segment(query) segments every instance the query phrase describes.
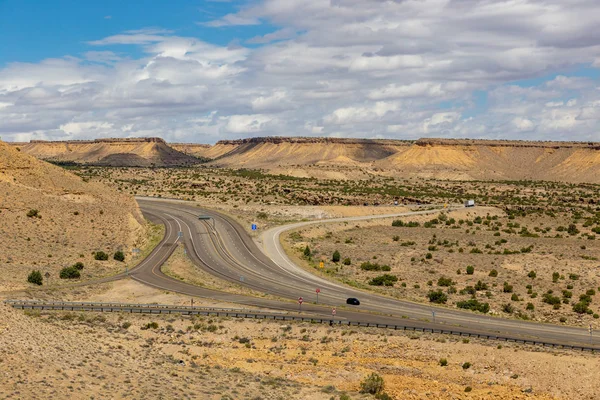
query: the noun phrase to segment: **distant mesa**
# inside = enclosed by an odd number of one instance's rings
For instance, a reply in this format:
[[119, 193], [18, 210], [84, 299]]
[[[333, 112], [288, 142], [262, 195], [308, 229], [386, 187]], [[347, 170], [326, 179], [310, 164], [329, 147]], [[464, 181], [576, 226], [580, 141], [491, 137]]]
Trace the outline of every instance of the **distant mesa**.
[[[319, 168], [351, 168], [373, 173], [395, 176], [463, 180], [541, 180], [600, 183], [600, 142], [571, 142], [426, 138], [413, 140], [361, 139], [313, 137], [256, 137], [236, 140], [222, 140], [213, 145], [188, 143], [167, 143], [160, 138], [110, 139], [56, 142], [33, 141], [18, 145], [23, 151], [46, 160], [91, 165], [156, 167], [187, 166], [203, 163], [215, 167], [263, 169], [300, 176], [318, 176], [312, 169]], [[332, 172], [326, 176], [335, 177], [340, 175]]]
[[44, 160], [60, 164], [72, 164], [121, 167], [177, 167], [194, 165], [202, 162], [197, 158], [178, 151], [169, 146], [162, 138], [150, 137], [152, 138], [129, 138], [62, 141], [51, 141], [33, 140], [25, 144], [12, 144], [17, 146], [24, 152]]

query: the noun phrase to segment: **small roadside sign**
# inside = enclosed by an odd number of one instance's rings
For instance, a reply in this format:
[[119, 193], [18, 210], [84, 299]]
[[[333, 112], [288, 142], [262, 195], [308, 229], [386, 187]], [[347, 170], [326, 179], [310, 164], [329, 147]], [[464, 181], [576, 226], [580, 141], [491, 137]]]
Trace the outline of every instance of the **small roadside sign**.
[[324, 268], [324, 263], [322, 260], [319, 265], [320, 268]]
[[255, 231], [257, 230], [257, 224], [252, 224], [251, 227], [252, 230]]
[[320, 291], [321, 291], [320, 288], [317, 288], [316, 291], [316, 297], [317, 297], [316, 302], [318, 305], [318, 299]]
[[303, 298], [301, 297], [298, 298], [298, 303], [301, 304], [303, 303]]
[[335, 306], [332, 310], [332, 315], [335, 316], [336, 314], [336, 310]]
[[183, 237], [183, 232], [181, 231], [178, 232], [178, 237], [181, 237], [179, 238]]

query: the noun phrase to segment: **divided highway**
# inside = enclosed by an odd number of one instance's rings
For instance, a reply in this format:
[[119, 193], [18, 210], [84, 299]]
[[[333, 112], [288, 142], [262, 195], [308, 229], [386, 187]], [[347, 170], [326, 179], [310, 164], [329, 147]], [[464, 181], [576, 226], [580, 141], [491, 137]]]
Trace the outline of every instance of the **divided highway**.
[[[365, 292], [320, 278], [296, 266], [284, 253], [279, 242], [279, 235], [285, 231], [310, 224], [395, 217], [412, 214], [434, 213], [439, 211], [422, 211], [370, 217], [358, 217], [304, 222], [275, 228], [262, 235], [264, 253], [254, 242], [244, 229], [230, 218], [212, 210], [202, 209], [185, 202], [144, 198], [139, 198], [138, 202], [145, 215], [151, 220], [165, 225], [165, 237], [157, 249], [143, 262], [130, 272], [131, 278], [154, 287], [190, 295], [241, 304], [291, 311], [298, 311], [297, 297], [303, 297], [305, 301], [301, 310], [323, 316], [331, 316], [332, 307], [338, 307], [336, 317], [366, 323], [395, 324], [406, 324], [406, 317], [425, 327], [435, 327], [489, 335], [541, 341], [558, 344], [586, 346], [598, 346], [600, 342], [583, 329], [503, 319], [490, 316], [414, 303]], [[204, 288], [185, 283], [164, 275], [159, 268], [178, 245], [184, 245], [188, 255], [195, 265], [216, 276], [248, 287], [258, 292], [272, 295], [283, 300], [237, 295]], [[345, 306], [345, 300], [349, 297], [357, 297], [362, 301], [359, 307]], [[313, 304], [316, 299], [315, 288], [320, 288], [319, 305]], [[210, 216], [211, 220], [198, 220], [199, 215]]]

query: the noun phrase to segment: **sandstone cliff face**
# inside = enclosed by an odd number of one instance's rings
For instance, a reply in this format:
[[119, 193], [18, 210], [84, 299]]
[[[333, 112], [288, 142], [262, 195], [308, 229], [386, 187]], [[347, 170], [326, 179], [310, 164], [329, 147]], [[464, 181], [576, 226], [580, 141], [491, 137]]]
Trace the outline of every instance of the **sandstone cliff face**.
[[[49, 272], [54, 279], [58, 279], [58, 272], [62, 267], [80, 261], [86, 264], [86, 273], [94, 274], [114, 264], [114, 259], [95, 267], [91, 256], [91, 252], [100, 250], [110, 253], [120, 249], [129, 254], [132, 247], [138, 245], [142, 237], [145, 223], [135, 200], [130, 196], [116, 192], [99, 184], [85, 182], [79, 177], [61, 168], [36, 159], [0, 141], [0, 269], [3, 274], [0, 288], [20, 287], [26, 284], [27, 274], [33, 269]], [[31, 210], [37, 210], [37, 215], [27, 215]]]
[[[13, 144], [28, 153], [47, 160], [97, 165], [118, 166], [185, 166], [208, 161], [211, 166], [234, 168], [260, 168], [297, 176], [314, 176], [315, 172], [307, 171], [306, 167], [324, 166], [360, 169], [397, 176], [470, 180], [474, 179], [547, 180], [600, 183], [600, 143], [588, 142], [540, 142], [504, 140], [438, 139], [425, 138], [414, 141], [300, 137], [259, 137], [237, 140], [221, 140], [214, 145], [192, 144], [166, 144], [161, 138], [131, 139], [100, 139], [92, 141], [46, 142], [35, 141], [25, 144]], [[337, 179], [338, 174], [330, 170], [327, 177]], [[322, 170], [318, 176], [324, 177]]]
[[32, 141], [26, 144], [18, 144], [21, 150], [38, 158], [54, 162], [70, 162], [78, 164], [108, 166], [155, 167], [187, 166], [196, 164], [200, 161], [194, 157], [180, 152], [168, 146], [162, 138], [135, 138], [133, 139], [98, 139], [90, 141]]

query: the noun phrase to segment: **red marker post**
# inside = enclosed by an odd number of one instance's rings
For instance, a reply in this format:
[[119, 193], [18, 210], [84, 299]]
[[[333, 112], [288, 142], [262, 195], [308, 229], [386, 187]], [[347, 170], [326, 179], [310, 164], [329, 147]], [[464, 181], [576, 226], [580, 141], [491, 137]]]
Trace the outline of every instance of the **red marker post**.
[[318, 305], [318, 301], [320, 290], [321, 292], [320, 288], [317, 288], [316, 291], [316, 297], [317, 297], [316, 302]]
[[298, 299], [299, 307], [300, 312], [301, 310], [301, 306], [303, 302], [303, 299], [304, 298], [300, 297]]
[[336, 310], [335, 306], [332, 310], [332, 316], [335, 316], [336, 314]]

